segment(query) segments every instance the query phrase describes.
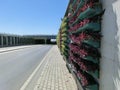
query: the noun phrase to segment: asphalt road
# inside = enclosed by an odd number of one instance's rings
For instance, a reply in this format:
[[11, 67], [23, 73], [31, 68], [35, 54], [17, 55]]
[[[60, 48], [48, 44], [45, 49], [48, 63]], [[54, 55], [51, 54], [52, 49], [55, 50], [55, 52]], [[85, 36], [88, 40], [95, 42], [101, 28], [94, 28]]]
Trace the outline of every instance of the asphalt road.
[[41, 61], [43, 58], [45, 56], [52, 46], [46, 45], [36, 45], [38, 46], [33, 46], [26, 48], [12, 51], [0, 53], [0, 90], [20, 90], [21, 87], [28, 78], [32, 73]]

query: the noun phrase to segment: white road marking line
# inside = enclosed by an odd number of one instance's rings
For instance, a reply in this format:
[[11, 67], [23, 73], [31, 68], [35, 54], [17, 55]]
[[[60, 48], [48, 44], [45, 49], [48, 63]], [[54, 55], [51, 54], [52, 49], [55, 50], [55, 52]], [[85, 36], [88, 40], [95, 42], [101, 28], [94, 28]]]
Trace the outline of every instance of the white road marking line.
[[20, 89], [21, 90], [25, 90], [25, 89], [32, 79], [35, 74], [36, 74], [40, 67], [43, 63], [46, 58], [49, 54], [50, 50], [51, 52], [52, 47], [49, 51], [49, 52], [47, 52], [46, 56], [45, 56], [37, 67], [30, 76], [23, 85]]

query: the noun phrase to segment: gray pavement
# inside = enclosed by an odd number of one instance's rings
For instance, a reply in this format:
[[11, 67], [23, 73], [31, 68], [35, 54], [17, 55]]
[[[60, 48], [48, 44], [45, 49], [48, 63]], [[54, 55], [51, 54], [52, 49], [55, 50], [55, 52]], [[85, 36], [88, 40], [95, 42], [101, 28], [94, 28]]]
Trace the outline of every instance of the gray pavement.
[[[25, 46], [21, 47], [21, 46], [20, 47], [0, 48], [0, 51], [9, 51], [7, 52], [0, 53], [0, 90], [20, 90], [20, 89], [24, 83], [33, 72], [38, 65], [46, 54], [50, 49], [52, 46], [45, 45], [45, 46], [42, 45], [38, 46], [40, 45], [37, 45], [33, 46]], [[20, 50], [12, 50], [14, 49], [18, 49]], [[23, 48], [21, 49], [19, 48]]]
[[66, 65], [65, 62], [60, 54], [58, 49], [57, 46], [53, 46], [51, 50], [48, 53], [44, 59], [45, 65], [41, 68], [43, 68], [41, 72], [39, 74], [39, 79], [38, 79], [36, 83], [35, 81], [35, 85], [34, 89], [29, 89], [31, 88], [27, 89], [27, 88], [24, 90], [77, 90], [77, 87], [75, 81], [72, 76], [69, 72], [67, 68], [66, 69]]
[[66, 64], [61, 55], [56, 45], [52, 46], [48, 45], [35, 45], [31, 46], [22, 46], [14, 47], [0, 48], [0, 51], [4, 51], [0, 53], [0, 90], [77, 90], [77, 87], [75, 81], [72, 76], [69, 72], [66, 67]]

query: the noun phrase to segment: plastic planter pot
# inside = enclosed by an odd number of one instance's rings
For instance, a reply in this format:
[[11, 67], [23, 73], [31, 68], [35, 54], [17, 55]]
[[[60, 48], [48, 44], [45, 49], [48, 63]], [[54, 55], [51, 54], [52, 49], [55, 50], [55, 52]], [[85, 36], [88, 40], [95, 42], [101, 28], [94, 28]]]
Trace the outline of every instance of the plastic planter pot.
[[95, 63], [99, 63], [99, 60], [94, 58], [90, 56], [87, 56], [83, 58], [84, 60], [91, 61]]
[[62, 38], [63, 41], [67, 41], [68, 39], [68, 37], [66, 37]]
[[68, 31], [63, 31], [65, 32], [61, 32], [61, 37], [63, 33], [64, 35], [65, 33], [68, 34]]
[[77, 60], [74, 59], [74, 57], [71, 57], [73, 61], [77, 63], [79, 65], [81, 70], [88, 72], [96, 76], [99, 76], [97, 75], [99, 74], [96, 75], [95, 72], [98, 71], [99, 67], [100, 66], [96, 63], [91, 62], [93, 61], [87, 61], [83, 59]]
[[64, 37], [68, 37], [68, 34], [66, 33], [64, 33], [60, 36]]
[[90, 85], [96, 85], [97, 83], [91, 75], [86, 72], [80, 71], [78, 71], [78, 77], [82, 78], [81, 79], [81, 82], [83, 87], [86, 87]]
[[68, 53], [68, 50], [66, 49], [62, 49], [63, 54], [64, 53]]
[[100, 90], [98, 88], [100, 87], [97, 85], [90, 85], [86, 87], [85, 86], [85, 90]]
[[89, 45], [95, 48], [100, 48], [100, 42], [95, 41], [91, 39], [87, 39], [89, 40], [83, 40], [82, 43]]
[[74, 13], [70, 18], [71, 19], [78, 11], [84, 4], [85, 3], [84, 0], [81, 0], [77, 7], [76, 11]]
[[86, 71], [87, 73], [93, 76], [96, 80], [97, 81], [99, 80], [97, 80], [99, 77], [99, 71], [97, 70], [93, 72], [89, 71]]
[[67, 46], [69, 44], [67, 43], [63, 42], [60, 44]]
[[64, 49], [65, 48], [69, 50], [69, 49], [68, 45], [63, 45], [62, 43], [61, 47]]
[[79, 9], [85, 4], [84, 0], [80, 0], [80, 2], [78, 6], [76, 11], [78, 11], [78, 9]]
[[81, 26], [78, 30], [74, 31], [70, 32], [72, 33], [78, 33], [88, 30], [93, 32], [97, 32], [100, 31], [101, 27], [100, 23], [87, 23], [89, 24], [85, 24], [82, 28]]
[[68, 45], [69, 44], [69, 40], [65, 41], [62, 41], [61, 44]]
[[61, 30], [61, 33], [63, 33], [67, 32], [67, 28], [65, 28]]
[[64, 56], [68, 57], [69, 53], [68, 55], [68, 51], [64, 51], [63, 54]]
[[78, 17], [81, 21], [82, 20], [86, 18], [90, 18], [95, 16], [101, 14], [103, 10], [102, 11], [101, 4], [95, 4], [97, 5], [93, 6], [93, 8], [87, 8], [87, 10], [86, 10], [79, 15]]
[[77, 1], [78, 0], [74, 0], [72, 4], [72, 8], [74, 6]]
[[63, 28], [67, 26], [67, 23], [65, 22], [63, 22], [61, 26], [61, 28]]
[[103, 11], [101, 5], [102, 4], [96, 4], [92, 7], [94, 8], [89, 8], [91, 7], [87, 8], [84, 12], [81, 12], [77, 19], [71, 24], [71, 26], [75, 25], [78, 21], [85, 19], [91, 18], [97, 15], [101, 15], [99, 14], [103, 13]]

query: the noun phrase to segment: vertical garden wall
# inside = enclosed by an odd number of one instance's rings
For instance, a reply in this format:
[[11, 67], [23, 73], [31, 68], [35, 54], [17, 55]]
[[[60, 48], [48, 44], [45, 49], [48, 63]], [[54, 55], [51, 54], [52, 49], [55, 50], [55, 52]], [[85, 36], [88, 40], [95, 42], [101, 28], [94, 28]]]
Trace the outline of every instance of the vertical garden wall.
[[[57, 36], [57, 44], [60, 49], [61, 54], [63, 55], [65, 59], [68, 60], [69, 56], [69, 45], [70, 41], [69, 37], [68, 33], [69, 35], [68, 30], [68, 25], [67, 21], [68, 21], [67, 17], [64, 17], [62, 20], [62, 24], [61, 24], [59, 32]], [[67, 62], [68, 62], [69, 61], [67, 61]]]
[[80, 90], [99, 90], [99, 64], [101, 55], [100, 53], [101, 35], [101, 17], [104, 11], [102, 10], [102, 6], [99, 0], [70, 0], [66, 13], [62, 21], [59, 32], [57, 38], [57, 43], [61, 53], [65, 58], [69, 69], [73, 75]]

